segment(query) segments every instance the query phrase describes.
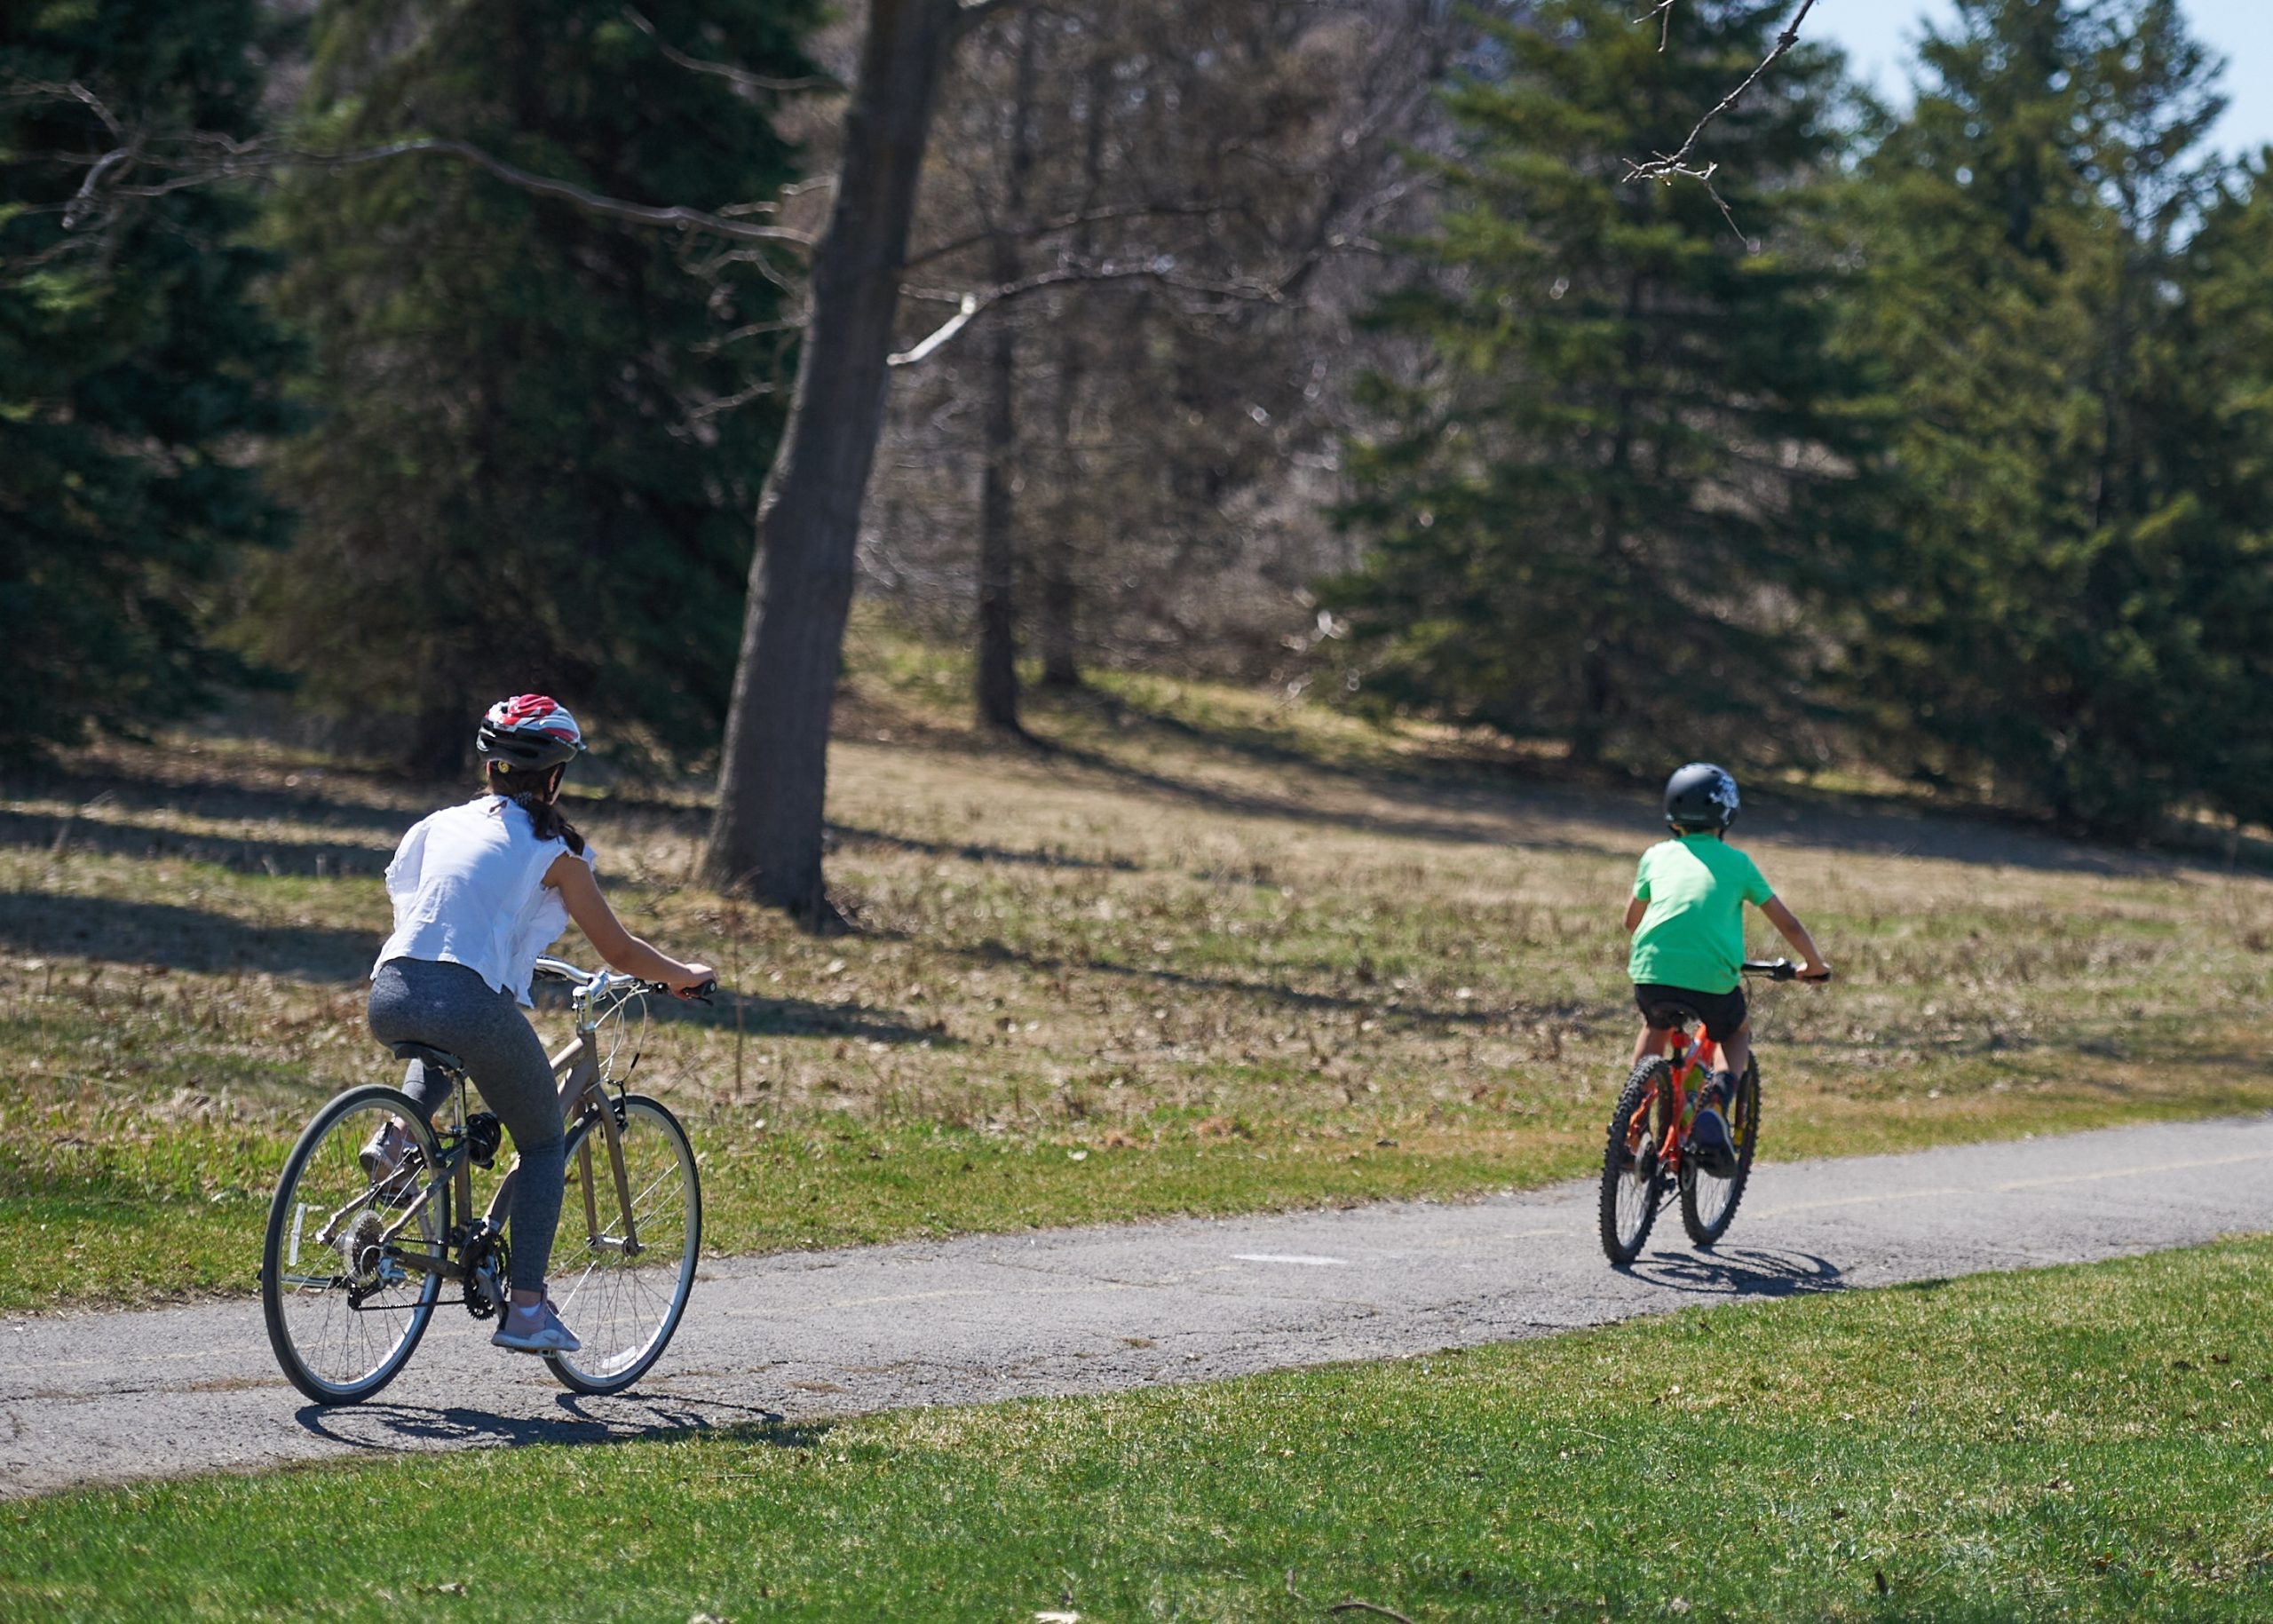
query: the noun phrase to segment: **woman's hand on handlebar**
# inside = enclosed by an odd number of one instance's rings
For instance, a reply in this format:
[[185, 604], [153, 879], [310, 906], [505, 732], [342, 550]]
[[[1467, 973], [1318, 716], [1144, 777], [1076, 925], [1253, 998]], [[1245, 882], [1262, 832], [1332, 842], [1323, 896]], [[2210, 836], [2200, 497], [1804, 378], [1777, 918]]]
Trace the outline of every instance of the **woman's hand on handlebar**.
[[717, 972], [713, 967], [699, 963], [678, 964], [675, 972], [663, 978], [662, 984], [674, 996], [685, 1000], [706, 995], [716, 988]]

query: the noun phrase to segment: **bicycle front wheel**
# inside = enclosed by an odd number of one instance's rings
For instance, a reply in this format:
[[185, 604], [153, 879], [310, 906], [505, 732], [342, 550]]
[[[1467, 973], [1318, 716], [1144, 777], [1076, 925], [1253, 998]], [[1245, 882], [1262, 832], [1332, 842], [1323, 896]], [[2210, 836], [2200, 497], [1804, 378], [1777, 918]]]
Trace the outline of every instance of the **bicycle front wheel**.
[[1681, 1208], [1684, 1228], [1697, 1248], [1710, 1248], [1724, 1235], [1731, 1223], [1746, 1186], [1755, 1149], [1760, 1113], [1760, 1089], [1756, 1060], [1749, 1058], [1729, 1115], [1729, 1126], [1737, 1153], [1734, 1169], [1727, 1178], [1714, 1177], [1684, 1158], [1680, 1180]]
[[1670, 1110], [1670, 1069], [1663, 1058], [1651, 1058], [1635, 1066], [1619, 1097], [1607, 1128], [1600, 1198], [1601, 1240], [1607, 1257], [1614, 1266], [1626, 1267], [1638, 1256], [1653, 1224], [1663, 1190], [1658, 1150]]
[[[264, 1240], [260, 1279], [266, 1330], [280, 1367], [297, 1388], [321, 1406], [356, 1403], [377, 1392], [400, 1372], [427, 1327], [440, 1287], [440, 1274], [418, 1264], [440, 1264], [447, 1227], [447, 1184], [430, 1176], [440, 1161], [435, 1137], [408, 1096], [392, 1088], [373, 1084], [347, 1090], [327, 1104], [302, 1133], [287, 1161], [272, 1202]], [[366, 1169], [363, 1154], [392, 1118], [408, 1151]]]
[[[701, 1240], [701, 1200], [695, 1157], [683, 1128], [662, 1104], [644, 1096], [626, 1095], [612, 1105], [617, 1114], [631, 1223], [628, 1226], [604, 1132], [595, 1113], [574, 1127], [567, 1140], [567, 1185], [551, 1264], [552, 1291], [564, 1319], [583, 1344], [575, 1353], [545, 1355], [556, 1376], [571, 1390], [586, 1394], [610, 1394], [629, 1388], [661, 1357], [680, 1321], [693, 1282]], [[627, 1228], [636, 1234], [638, 1252], [626, 1248]]]

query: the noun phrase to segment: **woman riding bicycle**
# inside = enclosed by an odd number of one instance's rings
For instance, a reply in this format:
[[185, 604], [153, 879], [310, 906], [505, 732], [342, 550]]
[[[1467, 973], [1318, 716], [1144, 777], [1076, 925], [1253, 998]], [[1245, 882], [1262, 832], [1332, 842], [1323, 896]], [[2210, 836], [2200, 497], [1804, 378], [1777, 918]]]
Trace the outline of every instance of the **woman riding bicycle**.
[[[566, 767], [585, 746], [571, 714], [547, 696], [524, 693], [493, 705], [477, 732], [486, 792], [469, 803], [433, 812], [407, 832], [385, 873], [395, 925], [374, 967], [368, 1021], [382, 1043], [416, 1042], [455, 1055], [511, 1137], [521, 1162], [509, 1208], [511, 1303], [491, 1341], [500, 1348], [534, 1353], [576, 1351], [580, 1344], [544, 1292], [544, 1279], [565, 1188], [565, 1134], [550, 1062], [526, 1016], [534, 963], [572, 919], [610, 967], [685, 994], [714, 978], [710, 966], [675, 960], [624, 929], [598, 889], [588, 845], [556, 807]], [[376, 1182], [398, 1170], [411, 1140], [392, 1120], [362, 1147], [362, 1168]], [[429, 1121], [450, 1093], [447, 1076], [416, 1059], [408, 1066], [403, 1088]]]

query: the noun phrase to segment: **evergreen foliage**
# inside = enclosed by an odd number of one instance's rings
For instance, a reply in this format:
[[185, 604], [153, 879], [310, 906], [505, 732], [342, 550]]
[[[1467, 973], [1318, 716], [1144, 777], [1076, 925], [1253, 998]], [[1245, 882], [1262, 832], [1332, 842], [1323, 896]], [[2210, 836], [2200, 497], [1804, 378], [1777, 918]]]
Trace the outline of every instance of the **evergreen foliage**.
[[2188, 35], [2174, 0], [1960, 0], [1953, 27], [1927, 38], [1916, 106], [1864, 164], [1855, 197], [1867, 271], [1851, 304], [1850, 339], [1885, 366], [1898, 408], [1895, 544], [1867, 565], [1867, 612], [1857, 630], [1847, 677], [1900, 762], [1938, 780], [1986, 784], [2000, 799], [2100, 831], [2141, 831], [2178, 802], [2199, 800], [2261, 818], [2273, 800], [2264, 750], [2237, 756], [2237, 741], [2260, 735], [2269, 609], [2265, 537], [2263, 383], [2221, 357], [2230, 339], [2204, 294], [2243, 321], [2265, 281], [2246, 262], [2264, 208], [2254, 189], [2229, 197], [2198, 236], [2215, 176], [2200, 140], [2219, 111], [2214, 64]]
[[[279, 198], [277, 241], [291, 257], [279, 301], [312, 341], [317, 425], [279, 459], [278, 485], [302, 515], [298, 546], [262, 580], [252, 616], [257, 647], [305, 676], [311, 697], [368, 722], [376, 711], [404, 717], [399, 753], [408, 764], [444, 770], [462, 760], [479, 705], [497, 693], [542, 688], [674, 754], [713, 749], [726, 714], [757, 496], [784, 416], [794, 356], [779, 265], [748, 245], [623, 226], [519, 190], [453, 159], [417, 156], [297, 176]], [[772, 125], [778, 99], [669, 60], [663, 50], [779, 77], [810, 74], [798, 41], [819, 12], [808, 0], [643, 0], [650, 34], [615, 0], [327, 0], [316, 13], [314, 67], [303, 107], [307, 143], [343, 150], [418, 133], [461, 138], [522, 169], [634, 201], [721, 209], [770, 200], [794, 174], [795, 151]]]
[[1839, 523], [1835, 510], [1869, 455], [1858, 375], [1826, 345], [1834, 273], [1808, 246], [1807, 218], [1834, 149], [1835, 59], [1802, 46], [1713, 131], [1720, 193], [1754, 253], [1704, 186], [1622, 183], [1627, 161], [1668, 150], [1762, 57], [1788, 7], [1754, 0], [1699, 0], [1672, 12], [1667, 47], [1623, 0], [1541, 0], [1522, 23], [1494, 28], [1485, 63], [1448, 92], [1459, 153], [1437, 167], [1445, 202], [1436, 231], [1409, 246], [1430, 275], [1380, 307], [1378, 321], [1425, 340], [1430, 362], [1416, 381], [1374, 380], [1371, 401], [1390, 429], [1352, 449], [1346, 521], [1377, 541], [1366, 564], [1327, 589], [1326, 603], [1350, 621], [1373, 698], [1568, 744], [1573, 757], [1654, 764], [1707, 749], [1755, 761], [1790, 749], [1809, 715], [1801, 691], [1816, 643], [1803, 604]]
[[[252, 0], [91, 0], [0, 8], [0, 77], [13, 91], [0, 102], [0, 621], [1, 754], [14, 757], [80, 741], [92, 726], [134, 733], [195, 707], [239, 667], [204, 641], [211, 593], [237, 547], [277, 540], [280, 520], [246, 463], [247, 441], [281, 424], [273, 379], [285, 352], [249, 293], [269, 262], [242, 240], [253, 210], [242, 193], [208, 188], [123, 202], [89, 229], [67, 231], [63, 216], [85, 174], [83, 154], [112, 152], [143, 132], [199, 129], [242, 138], [254, 132], [263, 76], [253, 46], [261, 18]], [[102, 108], [57, 90], [76, 83]]]

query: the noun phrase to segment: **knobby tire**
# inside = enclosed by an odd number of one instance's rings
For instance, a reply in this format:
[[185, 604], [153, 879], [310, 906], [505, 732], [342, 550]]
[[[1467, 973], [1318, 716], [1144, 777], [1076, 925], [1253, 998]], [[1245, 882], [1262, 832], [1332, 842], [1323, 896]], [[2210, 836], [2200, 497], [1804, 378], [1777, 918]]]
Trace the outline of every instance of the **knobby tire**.
[[[1737, 1168], [1729, 1180], [1716, 1180], [1699, 1171], [1685, 1159], [1680, 1180], [1681, 1209], [1684, 1229], [1696, 1248], [1709, 1248], [1723, 1237], [1731, 1224], [1747, 1185], [1755, 1150], [1760, 1118], [1760, 1085], [1755, 1057], [1749, 1059], [1737, 1093], [1736, 1113], [1730, 1122], [1738, 1153]], [[1725, 1201], [1715, 1209], [1709, 1206], [1725, 1190]], [[1709, 1209], [1715, 1213], [1709, 1221], [1706, 1215]]]
[[[1663, 1058], [1651, 1058], [1635, 1066], [1620, 1095], [1607, 1126], [1600, 1199], [1600, 1230], [1604, 1253], [1613, 1266], [1626, 1267], [1638, 1256], [1651, 1230], [1663, 1192], [1663, 1175], [1657, 1170], [1656, 1153], [1670, 1108], [1670, 1069]], [[1643, 1113], [1638, 1139], [1629, 1142], [1636, 1114]]]

